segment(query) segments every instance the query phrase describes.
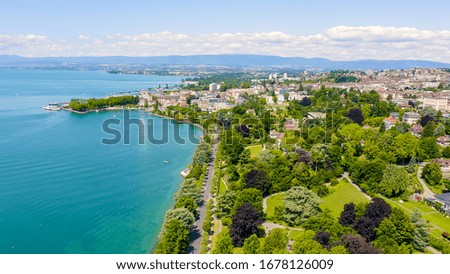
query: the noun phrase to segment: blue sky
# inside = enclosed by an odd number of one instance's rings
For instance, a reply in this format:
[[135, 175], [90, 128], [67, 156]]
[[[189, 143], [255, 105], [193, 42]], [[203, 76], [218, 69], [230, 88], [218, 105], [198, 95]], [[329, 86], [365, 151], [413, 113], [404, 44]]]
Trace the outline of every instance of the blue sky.
[[236, 53], [252, 53], [288, 56], [322, 57], [339, 60], [368, 58], [379, 59], [428, 59], [440, 61], [450, 61], [449, 43], [450, 19], [450, 1], [418, 1], [414, 0], [344, 1], [303, 0], [274, 1], [264, 0], [256, 1], [244, 0], [186, 1], [172, 0], [160, 1], [142, 0], [113, 1], [23, 0], [0, 0], [0, 54], [14, 54], [30, 56], [127, 55], [148, 55]]

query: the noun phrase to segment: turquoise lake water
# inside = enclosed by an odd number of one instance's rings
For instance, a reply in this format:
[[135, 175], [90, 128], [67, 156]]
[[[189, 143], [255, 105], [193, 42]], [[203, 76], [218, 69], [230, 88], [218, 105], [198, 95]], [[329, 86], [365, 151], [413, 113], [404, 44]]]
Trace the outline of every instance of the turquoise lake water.
[[[145, 253], [153, 251], [165, 212], [173, 203], [173, 195], [178, 189], [182, 178], [178, 173], [190, 163], [196, 145], [192, 143], [178, 144], [171, 137], [167, 144], [138, 144], [137, 126], [131, 126], [131, 144], [102, 145], [101, 138], [112, 138], [102, 130], [102, 122], [110, 118], [123, 119], [123, 112], [103, 112], [78, 115], [64, 111], [54, 112], [44, 111], [41, 106], [53, 101], [64, 102], [74, 98], [102, 97], [115, 92], [139, 89], [180, 82], [181, 78], [137, 75], [113, 75], [102, 72], [85, 71], [0, 69], [0, 253]], [[130, 116], [144, 120], [152, 118], [156, 138], [162, 131], [162, 119], [135, 110]], [[181, 136], [186, 136], [189, 132], [201, 135], [201, 131], [188, 124], [177, 124], [170, 120], [168, 128], [172, 131], [178, 127]], [[123, 122], [115, 128], [123, 132]], [[170, 163], [164, 164], [166, 158]]]

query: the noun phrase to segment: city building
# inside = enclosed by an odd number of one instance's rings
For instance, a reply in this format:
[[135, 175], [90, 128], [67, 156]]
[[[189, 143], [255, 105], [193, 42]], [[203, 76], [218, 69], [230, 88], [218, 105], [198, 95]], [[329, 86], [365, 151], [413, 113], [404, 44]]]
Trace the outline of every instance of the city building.
[[403, 116], [403, 122], [408, 123], [406, 124], [412, 125], [416, 123], [420, 118], [420, 114], [415, 112], [405, 112]]
[[439, 111], [447, 111], [448, 109], [448, 99], [444, 98], [424, 98], [423, 101], [423, 107], [431, 107], [436, 110]]
[[213, 83], [209, 85], [209, 91], [216, 91], [220, 90], [221, 85], [216, 83]]
[[326, 118], [326, 114], [325, 113], [317, 112], [308, 112], [307, 115], [307, 119], [324, 119]]
[[398, 119], [393, 117], [391, 114], [390, 116], [386, 118], [383, 120], [384, 124], [386, 130], [389, 130], [395, 126], [398, 121]]

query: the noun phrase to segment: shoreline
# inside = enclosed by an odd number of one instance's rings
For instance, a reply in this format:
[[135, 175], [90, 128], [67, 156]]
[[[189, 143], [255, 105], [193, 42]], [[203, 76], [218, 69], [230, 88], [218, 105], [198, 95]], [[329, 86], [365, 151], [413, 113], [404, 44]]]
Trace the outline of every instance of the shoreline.
[[111, 107], [100, 109], [90, 110], [81, 112], [81, 111], [74, 110], [70, 108], [66, 108], [64, 107], [60, 109], [66, 111], [73, 113], [82, 115], [85, 114], [103, 112], [111, 111], [124, 110], [133, 110], [146, 112], [153, 116], [172, 120], [180, 124], [189, 124], [194, 126], [202, 130], [203, 134], [207, 133], [203, 126], [200, 125], [186, 120], [177, 120], [171, 117], [155, 113], [152, 112], [143, 108], [137, 107]]
[[105, 112], [109, 111], [124, 110], [126, 109], [131, 110], [142, 110], [141, 108], [137, 107], [132, 107], [134, 108], [128, 107], [129, 108], [119, 107], [111, 107], [100, 109], [91, 110], [83, 111], [79, 111], [69, 108], [64, 107], [60, 109], [66, 111], [73, 113], [79, 114], [81, 115], [91, 113]]
[[[179, 124], [189, 124], [198, 128], [202, 131], [203, 135], [199, 137], [203, 140], [205, 133], [206, 135], [206, 130], [201, 125], [193, 123], [189, 121], [178, 121], [171, 117], [165, 116], [166, 115], [157, 114], [147, 110], [141, 109], [142, 111], [147, 112], [151, 115], [165, 119], [169, 119], [174, 121]], [[155, 247], [154, 247], [150, 249], [149, 250], [147, 254], [154, 254], [160, 240], [160, 236], [163, 228], [163, 222], [160, 226], [158, 235]], [[191, 157], [190, 165], [192, 165], [193, 161], [192, 161], [195, 154], [198, 148], [198, 144], [196, 144], [196, 148], [193, 153]], [[185, 179], [186, 176], [183, 176], [180, 172], [180, 175], [182, 178], [180, 185], [178, 186], [177, 193], [180, 189], [181, 185]], [[166, 211], [165, 209], [164, 216], [165, 216], [168, 211], [172, 209], [174, 205], [174, 201], [172, 199], [171, 203], [172, 205]], [[183, 173], [187, 168], [187, 167], [182, 171]]]
[[[134, 108], [114, 107], [110, 107], [110, 108], [91, 110], [83, 112], [78, 111], [68, 108], [62, 108], [62, 110], [77, 114], [84, 114], [102, 112], [122, 110], [128, 109], [129, 110], [133, 110], [146, 112], [153, 116], [158, 117], [164, 119], [169, 119], [179, 124], [189, 124], [201, 130], [203, 134], [198, 138], [203, 139], [206, 132], [205, 128], [199, 124], [193, 123], [189, 121], [178, 121], [171, 117], [151, 112], [151, 111], [141, 108]], [[146, 254], [154, 254], [155, 251], [159, 242], [162, 229], [163, 221], [160, 226], [158, 235], [156, 239], [156, 245], [149, 248]], [[179, 174], [182, 178], [177, 190], [178, 192], [186, 176], [183, 176], [180, 172]], [[174, 201], [171, 201], [171, 206], [164, 211], [164, 217], [168, 211], [172, 209], [174, 205]], [[199, 143], [195, 144], [196, 148], [191, 156], [191, 160], [189, 165], [192, 165], [192, 159], [198, 147]], [[187, 168], [187, 167], [181, 171], [184, 172]]]

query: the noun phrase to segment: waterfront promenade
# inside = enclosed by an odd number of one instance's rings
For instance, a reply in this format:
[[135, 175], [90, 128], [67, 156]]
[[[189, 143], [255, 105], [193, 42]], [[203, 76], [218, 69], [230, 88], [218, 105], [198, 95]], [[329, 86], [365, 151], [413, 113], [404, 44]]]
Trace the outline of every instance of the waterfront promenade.
[[205, 183], [203, 189], [203, 202], [198, 208], [198, 217], [195, 223], [191, 232], [191, 244], [189, 248], [188, 253], [195, 254], [200, 254], [201, 241], [202, 229], [203, 225], [206, 215], [206, 208], [208, 200], [211, 198], [211, 190], [212, 180], [214, 173], [214, 161], [218, 145], [218, 142], [216, 138], [212, 147], [211, 161], [209, 162], [207, 167]]

